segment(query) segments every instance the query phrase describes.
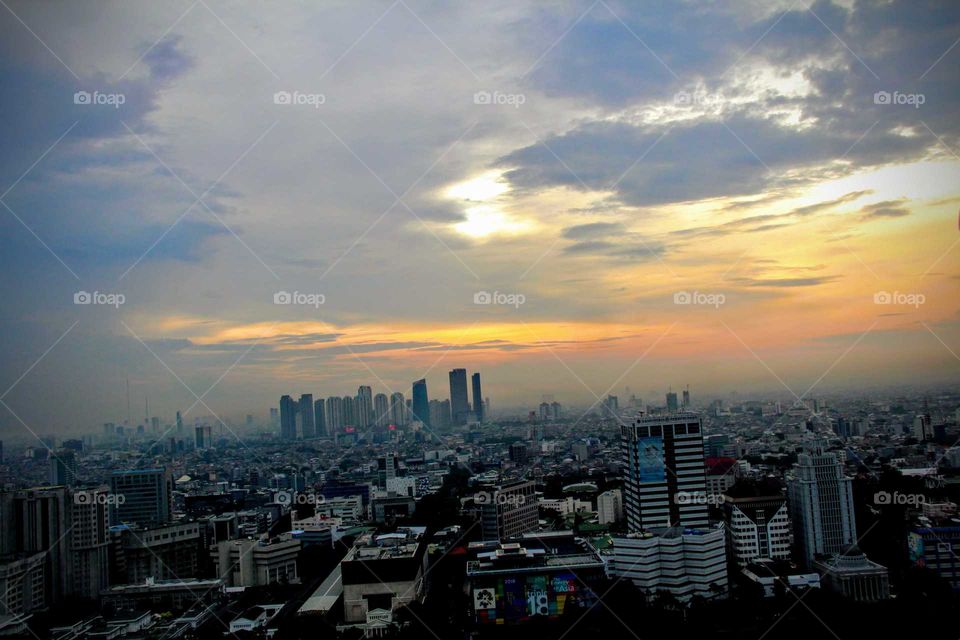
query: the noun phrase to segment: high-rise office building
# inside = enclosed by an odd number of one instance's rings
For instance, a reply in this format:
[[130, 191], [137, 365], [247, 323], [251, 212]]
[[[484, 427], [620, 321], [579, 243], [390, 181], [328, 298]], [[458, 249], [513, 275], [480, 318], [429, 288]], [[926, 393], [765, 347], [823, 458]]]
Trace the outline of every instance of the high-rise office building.
[[677, 394], [671, 391], [666, 394], [666, 407], [668, 412], [673, 413], [679, 411]]
[[682, 391], [682, 409], [690, 409], [690, 394], [689, 387], [688, 387]]
[[374, 406], [373, 410], [374, 414], [374, 421], [377, 427], [384, 427], [390, 424], [390, 408], [388, 399], [386, 395], [382, 393], [379, 393], [374, 396]]
[[356, 405], [355, 409], [356, 413], [357, 426], [364, 427], [372, 425], [375, 419], [373, 403], [373, 396], [371, 387], [364, 385], [359, 386], [356, 398]]
[[433, 428], [440, 429], [446, 428], [451, 425], [450, 404], [449, 400], [431, 400], [429, 403], [429, 409], [430, 423]]
[[538, 522], [538, 511], [534, 481], [522, 480], [516, 482], [488, 488], [477, 493], [475, 499], [481, 511], [481, 532], [483, 540], [504, 540], [537, 530]]
[[209, 425], [198, 425], [194, 427], [195, 437], [194, 444], [196, 449], [201, 450], [212, 448], [212, 427]]
[[142, 526], [160, 525], [171, 521], [173, 512], [173, 479], [169, 469], [160, 468], [124, 470], [113, 471], [110, 477], [112, 493], [117, 500], [110, 517], [113, 524], [136, 524]]
[[618, 396], [608, 395], [604, 402], [605, 411], [605, 415], [613, 417], [617, 416], [619, 412], [619, 403]]
[[270, 425], [274, 428], [278, 428], [280, 424], [280, 421], [278, 408], [274, 407], [269, 408], [269, 413]]
[[407, 409], [405, 400], [403, 394], [399, 392], [393, 392], [390, 397], [390, 422], [398, 426], [403, 426], [407, 424], [406, 413], [407, 415]]
[[454, 424], [459, 425], [466, 424], [470, 410], [467, 388], [467, 378], [465, 369], [454, 369], [449, 372], [450, 398], [452, 419]]
[[325, 400], [321, 398], [314, 401], [314, 415], [316, 431], [316, 435], [319, 437], [324, 437], [328, 435], [325, 407]]
[[71, 541], [72, 591], [74, 595], [94, 600], [99, 599], [101, 591], [109, 587], [109, 551], [110, 543], [109, 526], [108, 491], [106, 487], [77, 490], [73, 492], [71, 523]]
[[657, 527], [664, 528], [678, 525], [692, 527], [708, 525], [706, 497], [705, 464], [703, 447], [702, 420], [698, 415], [690, 413], [677, 413], [668, 415], [639, 417], [630, 425], [621, 425], [621, 446], [623, 454], [625, 505], [629, 531], [638, 532]]
[[326, 403], [327, 436], [333, 436], [339, 433], [342, 429], [344, 425], [342, 399], [339, 397], [332, 396], [327, 398]]
[[412, 386], [412, 407], [411, 405], [412, 414], [411, 419], [423, 423], [426, 427], [431, 427], [426, 379], [421, 379], [414, 382]]
[[474, 416], [477, 421], [481, 423], [484, 421], [483, 398], [481, 388], [481, 380], [480, 373], [476, 372], [471, 376], [472, 387], [473, 409]]
[[295, 440], [297, 435], [296, 426], [297, 403], [288, 395], [283, 395], [280, 400], [280, 435], [283, 440]]
[[177, 411], [176, 414], [175, 425], [176, 423], [176, 435], [179, 440], [185, 436], [184, 427], [182, 416], [180, 411]]
[[[28, 569], [31, 589], [40, 591], [32, 596], [18, 591], [18, 598], [22, 597], [33, 603], [57, 604], [71, 591], [73, 584], [73, 570], [70, 551], [72, 530], [71, 497], [68, 489], [64, 487], [45, 487], [0, 494], [0, 556], [15, 555], [34, 557]], [[15, 611], [20, 605], [10, 602], [10, 593], [4, 596], [5, 603]], [[40, 573], [44, 576], [42, 580], [34, 580]]]
[[301, 434], [304, 439], [311, 439], [316, 437], [317, 433], [315, 416], [314, 411], [314, 402], [312, 394], [302, 394], [298, 403], [298, 409], [301, 416]]
[[356, 403], [354, 398], [350, 396], [344, 396], [342, 399], [342, 410], [344, 426], [350, 426], [354, 427], [358, 426], [356, 407]]
[[74, 450], [63, 449], [56, 453], [51, 452], [50, 463], [50, 480], [52, 485], [59, 486], [72, 486], [76, 484], [77, 476], [77, 462]]
[[798, 462], [788, 483], [788, 499], [797, 547], [808, 565], [812, 566], [815, 556], [842, 553], [857, 541], [852, 490], [852, 480], [844, 475], [843, 466], [840, 460], [834, 453], [827, 451], [825, 443], [821, 441], [814, 444], [810, 451], [798, 455]]
[[542, 402], [539, 406], [539, 421], [546, 421], [550, 419], [551, 415], [550, 404], [546, 402]]

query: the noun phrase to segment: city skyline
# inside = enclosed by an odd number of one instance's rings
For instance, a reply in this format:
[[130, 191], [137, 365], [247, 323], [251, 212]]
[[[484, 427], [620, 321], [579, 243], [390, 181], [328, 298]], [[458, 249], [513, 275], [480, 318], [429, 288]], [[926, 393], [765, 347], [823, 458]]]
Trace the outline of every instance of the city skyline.
[[850, 389], [909, 383], [918, 387], [955, 384], [958, 379], [958, 240], [957, 7], [933, 2], [913, 21], [910, 3], [818, 2], [808, 8], [785, 1], [652, 7], [613, 2], [570, 2], [548, 9], [516, 3], [443, 7], [417, 3], [274, 7], [267, 15], [218, 4], [120, 5], [95, 11], [16, 1], [0, 14], [5, 146], [1, 159], [4, 291], [0, 377], [5, 393], [0, 429], [74, 432], [125, 413], [125, 380], [163, 416], [200, 398], [216, 413], [260, 413], [288, 388], [323, 389], [380, 380], [382, 393], [459, 360], [487, 374], [486, 392], [502, 406], [519, 406], [547, 392], [587, 405], [613, 387], [657, 388], [654, 378], [680, 379], [705, 392]]

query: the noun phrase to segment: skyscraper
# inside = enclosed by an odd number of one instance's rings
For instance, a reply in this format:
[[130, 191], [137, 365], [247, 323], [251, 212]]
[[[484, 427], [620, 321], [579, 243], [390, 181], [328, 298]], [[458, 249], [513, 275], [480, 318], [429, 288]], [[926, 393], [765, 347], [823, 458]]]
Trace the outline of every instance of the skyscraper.
[[476, 372], [472, 376], [471, 380], [472, 384], [473, 412], [476, 420], [481, 423], [484, 421], [483, 400], [481, 389], [481, 380], [480, 373]]
[[374, 418], [376, 426], [383, 427], [390, 423], [390, 409], [388, 399], [386, 395], [382, 393], [378, 393], [374, 398]]
[[811, 566], [816, 555], [842, 553], [855, 543], [857, 538], [852, 493], [852, 480], [844, 475], [842, 463], [835, 454], [825, 450], [825, 442], [816, 442], [810, 452], [799, 454], [793, 477], [788, 480], [788, 499], [795, 536], [795, 541], [804, 559]]
[[76, 484], [77, 476], [77, 464], [75, 454], [72, 450], [64, 449], [55, 454], [51, 451], [50, 466], [50, 480], [52, 485], [72, 486]]
[[212, 429], [210, 425], [197, 425], [195, 428], [195, 440], [194, 444], [196, 449], [201, 450], [212, 448]]
[[327, 436], [332, 436], [336, 435], [344, 427], [342, 399], [339, 397], [332, 396], [327, 398], [326, 403]]
[[705, 468], [701, 417], [691, 413], [677, 413], [669, 415], [640, 417], [630, 425], [621, 425], [621, 444], [625, 466], [624, 477], [625, 506], [629, 531], [637, 532], [656, 527], [669, 527], [679, 525], [687, 527], [704, 526], [708, 524], [707, 514]]
[[[42, 600], [48, 605], [58, 603], [72, 589], [73, 566], [70, 560], [70, 549], [72, 532], [70, 494], [66, 487], [47, 487], [0, 494], [0, 555], [17, 554], [42, 554], [43, 580], [30, 585], [44, 594], [43, 598], [35, 597], [34, 602]], [[9, 594], [5, 594], [3, 604], [9, 606]]]
[[314, 411], [314, 403], [312, 394], [302, 394], [298, 403], [298, 409], [301, 415], [301, 434], [304, 439], [310, 439], [316, 437], [317, 433]]
[[109, 512], [107, 504], [108, 492], [104, 486], [99, 488], [78, 490], [73, 493], [72, 514], [71, 549], [73, 573], [72, 593], [78, 596], [95, 600], [100, 597], [100, 592], [109, 586]]
[[325, 400], [321, 398], [314, 401], [314, 415], [316, 431], [316, 435], [319, 437], [323, 437], [328, 435], [325, 407]]
[[358, 423], [357, 420], [355, 399], [350, 396], [344, 396], [342, 399], [342, 404], [343, 420], [344, 426], [351, 426], [356, 427]]
[[292, 440], [296, 439], [296, 420], [297, 406], [295, 401], [288, 395], [283, 395], [280, 400], [280, 435], [283, 440]]
[[666, 403], [667, 411], [673, 413], [677, 412], [679, 408], [677, 394], [671, 391], [666, 394]]
[[452, 419], [454, 424], [459, 425], [466, 424], [470, 408], [468, 397], [466, 369], [454, 369], [449, 372], [450, 398]]
[[427, 386], [425, 379], [421, 379], [414, 382], [412, 386], [412, 414], [411, 419], [423, 423], [426, 427], [431, 427]]
[[682, 407], [687, 410], [690, 406], [690, 395], [689, 386], [682, 391]]
[[391, 413], [390, 418], [390, 422], [398, 426], [403, 426], [407, 424], [407, 406], [403, 394], [399, 392], [393, 392], [390, 397], [390, 409]]
[[372, 425], [375, 419], [371, 387], [362, 384], [358, 389], [355, 407], [357, 426], [366, 427]]

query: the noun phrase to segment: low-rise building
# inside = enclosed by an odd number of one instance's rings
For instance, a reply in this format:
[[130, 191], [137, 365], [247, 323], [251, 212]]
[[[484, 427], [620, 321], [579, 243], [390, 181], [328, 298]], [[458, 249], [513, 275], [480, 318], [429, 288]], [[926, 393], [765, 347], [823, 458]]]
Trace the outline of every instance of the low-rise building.
[[366, 534], [359, 538], [340, 564], [343, 595], [344, 619], [347, 624], [367, 625], [369, 613], [379, 609], [391, 612], [416, 600], [422, 600], [424, 592], [424, 575], [427, 563], [426, 545], [422, 539], [424, 529], [411, 527], [399, 530], [395, 533], [379, 535]]
[[890, 598], [888, 572], [886, 568], [869, 560], [855, 544], [846, 553], [833, 555], [827, 559], [814, 561], [814, 568], [822, 574], [822, 582], [825, 586], [847, 598], [859, 602], [873, 602]]
[[213, 552], [216, 574], [227, 587], [244, 587], [263, 586], [275, 583], [292, 583], [298, 580], [296, 560], [302, 543], [287, 532], [275, 538], [245, 539], [219, 542]]
[[488, 541], [471, 543], [467, 551], [475, 559], [468, 561], [466, 570], [467, 586], [471, 598], [474, 621], [479, 624], [513, 624], [539, 619], [555, 618], [577, 609], [586, 610], [598, 602], [593, 586], [604, 577], [604, 562], [595, 549], [575, 538], [570, 530], [537, 534], [527, 534], [504, 542]]
[[607, 566], [609, 575], [631, 580], [649, 598], [661, 591], [667, 591], [683, 602], [697, 595], [704, 598], [726, 598], [728, 591], [724, 528], [693, 528], [673, 527], [656, 529], [613, 538], [612, 555]]

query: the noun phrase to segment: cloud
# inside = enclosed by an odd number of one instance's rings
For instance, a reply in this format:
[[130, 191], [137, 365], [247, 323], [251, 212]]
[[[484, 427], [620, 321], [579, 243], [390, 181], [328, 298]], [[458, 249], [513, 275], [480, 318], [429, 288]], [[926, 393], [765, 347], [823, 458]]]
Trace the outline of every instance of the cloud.
[[766, 287], [781, 288], [812, 287], [831, 283], [839, 279], [839, 276], [824, 276], [820, 277], [765, 279], [738, 279], [738, 282], [746, 286], [766, 288]]
[[880, 202], [865, 206], [859, 210], [864, 218], [894, 218], [906, 216], [910, 214], [910, 210], [904, 205], [909, 202], [907, 199], [891, 200]]
[[566, 228], [562, 230], [562, 235], [567, 238], [574, 239], [604, 237], [615, 234], [620, 233], [624, 231], [624, 224], [617, 222], [596, 222], [577, 225]]

